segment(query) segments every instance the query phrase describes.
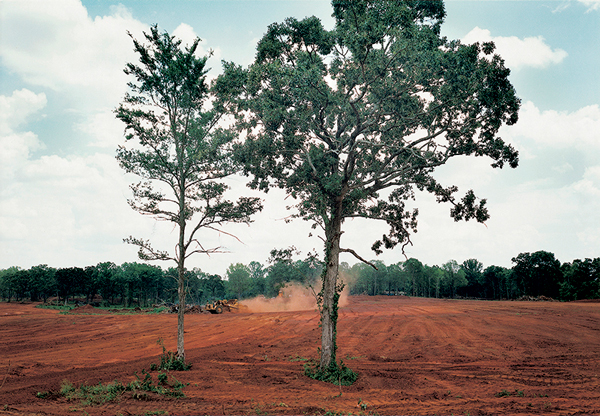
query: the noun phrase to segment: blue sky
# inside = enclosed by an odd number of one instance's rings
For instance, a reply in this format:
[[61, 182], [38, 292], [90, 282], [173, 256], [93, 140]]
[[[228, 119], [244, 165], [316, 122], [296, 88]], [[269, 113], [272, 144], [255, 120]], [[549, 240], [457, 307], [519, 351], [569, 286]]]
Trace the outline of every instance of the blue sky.
[[[329, 1], [167, 1], [54, 0], [0, 2], [0, 269], [16, 265], [26, 268], [43, 263], [56, 267], [92, 265], [102, 261], [136, 261], [136, 249], [121, 242], [128, 235], [154, 240], [159, 247], [170, 250], [177, 240], [173, 228], [135, 213], [127, 206], [128, 185], [137, 179], [122, 173], [114, 158], [116, 146], [123, 142], [123, 128], [112, 112], [126, 92], [125, 63], [136, 60], [127, 30], [137, 37], [153, 23], [188, 42], [199, 35], [203, 51], [214, 50], [209, 77], [219, 74], [221, 58], [247, 66], [253, 59], [256, 44], [269, 24], [290, 17], [319, 16], [326, 26], [333, 27]], [[492, 218], [485, 224], [452, 222], [448, 206], [438, 205], [429, 195], [419, 195], [414, 205], [420, 209], [419, 229], [406, 253], [430, 265], [475, 258], [488, 265], [511, 266], [511, 258], [522, 252], [552, 251], [561, 262], [600, 255], [600, 1], [446, 1], [447, 18], [442, 30], [445, 36], [467, 42], [494, 40], [511, 73], [511, 79], [523, 104], [518, 125], [501, 129], [501, 136], [520, 151], [520, 166], [516, 169], [493, 170], [485, 159], [460, 158], [441, 168], [436, 175], [445, 184], [457, 184], [463, 192], [470, 189], [487, 199]], [[225, 245], [231, 253], [191, 258], [189, 266], [222, 275], [229, 264], [255, 260], [265, 263], [271, 249], [294, 245], [304, 253], [310, 250], [322, 251], [320, 239], [308, 237], [311, 225], [300, 220], [286, 225], [285, 195], [280, 192], [255, 193], [265, 199], [265, 209], [251, 226], [226, 227], [241, 238], [243, 244], [224, 235], [202, 234], [207, 245]], [[351, 247], [366, 258], [374, 258], [370, 244], [386, 230], [379, 225], [355, 220], [346, 223], [342, 246]], [[243, 177], [230, 179], [233, 195], [248, 194]], [[405, 259], [397, 249], [379, 256], [388, 264]], [[352, 256], [341, 260], [355, 263]]]

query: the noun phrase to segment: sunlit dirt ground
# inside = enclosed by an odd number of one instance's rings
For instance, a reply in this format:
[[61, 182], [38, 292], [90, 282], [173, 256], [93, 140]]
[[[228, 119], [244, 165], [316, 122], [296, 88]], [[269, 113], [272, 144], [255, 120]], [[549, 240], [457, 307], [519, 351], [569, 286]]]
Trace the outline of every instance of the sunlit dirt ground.
[[[126, 392], [117, 401], [98, 406], [83, 406], [77, 401], [68, 401], [56, 393], [65, 379], [76, 385], [106, 383], [116, 380], [126, 383], [158, 361], [161, 350], [156, 341], [161, 337], [169, 350], [176, 350], [176, 316], [169, 314], [154, 315], [66, 314], [38, 308], [33, 304], [0, 303], [0, 415], [94, 415], [309, 414], [341, 413], [434, 415], [467, 414], [600, 414], [600, 302], [527, 302], [443, 300], [391, 297], [350, 297], [340, 311], [338, 357], [359, 374], [358, 381], [350, 387], [340, 387], [312, 380], [303, 375], [304, 359], [317, 357], [319, 342], [318, 313], [314, 310], [185, 315], [187, 360], [193, 364], [192, 371], [173, 373], [178, 380], [189, 384], [183, 391], [187, 397], [177, 399], [154, 395], [139, 401]], [[47, 391], [46, 399], [36, 396]]]

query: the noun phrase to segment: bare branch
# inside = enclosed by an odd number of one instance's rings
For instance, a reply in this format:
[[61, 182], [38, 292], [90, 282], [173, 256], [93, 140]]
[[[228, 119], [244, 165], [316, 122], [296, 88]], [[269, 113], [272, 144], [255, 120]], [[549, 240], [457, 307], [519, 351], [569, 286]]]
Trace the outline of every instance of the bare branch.
[[375, 269], [376, 270], [378, 270], [378, 268], [372, 263], [366, 260], [359, 255], [352, 249], [348, 249], [340, 248], [340, 252], [347, 252], [351, 254], [359, 260], [369, 265]]

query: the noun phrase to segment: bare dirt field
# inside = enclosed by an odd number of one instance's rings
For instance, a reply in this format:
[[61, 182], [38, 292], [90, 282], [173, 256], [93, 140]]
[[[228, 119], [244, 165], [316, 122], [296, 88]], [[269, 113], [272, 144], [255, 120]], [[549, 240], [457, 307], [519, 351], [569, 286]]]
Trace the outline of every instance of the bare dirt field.
[[[429, 415], [470, 414], [600, 414], [600, 303], [582, 303], [439, 300], [401, 297], [350, 297], [340, 312], [338, 337], [340, 358], [360, 375], [355, 385], [340, 388], [304, 377], [302, 358], [316, 357], [319, 342], [318, 315], [315, 311], [248, 312], [186, 315], [186, 352], [193, 369], [174, 375], [189, 386], [184, 388], [185, 398], [151, 397], [142, 401], [124, 393], [118, 401], [96, 406], [82, 406], [79, 401], [68, 401], [56, 393], [65, 378], [76, 385], [106, 383], [116, 379], [126, 383], [157, 360], [161, 352], [156, 339], [163, 338], [167, 349], [175, 349], [176, 315], [61, 314], [29, 304], [0, 303], [0, 415], [95, 415], [310, 414], [341, 413]], [[37, 392], [49, 392], [49, 397], [39, 398]]]

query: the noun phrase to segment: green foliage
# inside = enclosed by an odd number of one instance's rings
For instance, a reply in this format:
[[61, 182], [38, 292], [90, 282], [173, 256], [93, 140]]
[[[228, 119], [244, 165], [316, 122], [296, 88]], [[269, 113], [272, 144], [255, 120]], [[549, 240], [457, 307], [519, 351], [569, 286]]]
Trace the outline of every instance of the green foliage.
[[52, 293], [56, 293], [56, 279], [55, 277], [56, 269], [49, 267], [45, 264], [41, 264], [37, 266], [34, 266], [28, 270], [24, 270], [19, 267], [9, 267], [8, 269], [0, 270], [0, 295], [5, 299], [10, 301], [13, 296], [17, 301], [22, 300], [28, 296], [33, 303], [39, 301], [40, 299], [45, 301]]
[[[178, 357], [176, 353], [171, 351], [167, 351], [162, 338], [159, 338], [156, 343], [162, 347], [162, 353], [160, 357], [160, 362], [158, 365], [152, 364], [150, 369], [153, 371], [156, 370], [179, 371], [189, 371], [193, 365], [186, 363], [184, 359]], [[159, 380], [161, 379], [161, 375], [159, 372]]]
[[512, 392], [509, 391], [505, 389], [504, 389], [494, 395], [497, 397], [507, 397], [511, 396], [520, 397], [524, 397], [525, 395], [524, 391], [522, 390], [515, 390]]
[[67, 397], [76, 390], [72, 383], [67, 380], [63, 380], [62, 384], [61, 382], [60, 394]]
[[324, 369], [321, 369], [317, 363], [311, 360], [310, 362], [304, 364], [304, 371], [305, 375], [313, 379], [338, 385], [347, 386], [352, 385], [357, 380], [358, 376], [354, 371], [349, 368], [341, 361], [337, 364], [336, 360], [332, 360], [330, 365]]
[[497, 397], [509, 397], [511, 394], [508, 390], [504, 389], [494, 395]]
[[84, 269], [77, 267], [72, 267], [68, 268], [61, 268], [56, 271], [55, 275], [57, 286], [58, 295], [63, 298], [66, 303], [67, 298], [82, 290], [82, 285], [85, 281], [87, 277]]
[[121, 382], [117, 381], [104, 385], [101, 383], [95, 386], [83, 385], [76, 389], [70, 381], [64, 380], [61, 386], [60, 393], [69, 400], [81, 400], [83, 405], [97, 405], [116, 400], [123, 392], [127, 390], [127, 386], [123, 385]]
[[[346, 263], [340, 263], [340, 277], [347, 282], [350, 294], [389, 295], [404, 294], [414, 296], [437, 297], [452, 297], [453, 289], [456, 296], [469, 296], [490, 299], [515, 299], [524, 294], [522, 287], [534, 284], [525, 280], [538, 278], [536, 274], [524, 274], [521, 265], [516, 265], [513, 269], [497, 266], [489, 266], [481, 271], [482, 265], [475, 259], [469, 259], [460, 264], [455, 261], [446, 262], [452, 264], [451, 270], [462, 270], [468, 285], [452, 287], [451, 273], [437, 266], [429, 266], [416, 259], [386, 265], [383, 261], [371, 260], [378, 270], [364, 263], [356, 263], [351, 267]], [[124, 263], [119, 266], [112, 263], [100, 263], [85, 268], [86, 275], [94, 268], [97, 275], [98, 292], [103, 298], [101, 309], [114, 310], [130, 310], [147, 305], [146, 313], [160, 313], [167, 309], [162, 302], [175, 303], [177, 296], [176, 280], [178, 276], [176, 267], [164, 270], [159, 267], [140, 263]], [[323, 264], [310, 252], [305, 259], [295, 260], [281, 256], [276, 258], [277, 268], [273, 263], [266, 267], [255, 261], [244, 267], [251, 271], [249, 290], [241, 297], [266, 296], [276, 296], [279, 287], [292, 281], [314, 283], [323, 269]], [[558, 284], [558, 300], [600, 299], [600, 258], [587, 258], [561, 264], [555, 277]], [[218, 275], [205, 273], [198, 269], [186, 271], [187, 297], [197, 304], [203, 304], [210, 300], [234, 297], [229, 283]], [[39, 292], [33, 295], [28, 282], [22, 286], [21, 293], [17, 296], [19, 279], [25, 276], [43, 275], [45, 269], [53, 282], [55, 270], [40, 264], [26, 271], [16, 267], [0, 270], [0, 294], [6, 300], [32, 298], [42, 299], [53, 293]], [[71, 297], [67, 303], [53, 299], [51, 303], [43, 303], [35, 306], [41, 308], [69, 311], [76, 305]], [[86, 293], [80, 284], [80, 289], [74, 289], [73, 296], [80, 301], [85, 301]], [[551, 297], [550, 286], [544, 283], [541, 295]], [[515, 258], [526, 258], [528, 253], [522, 253]], [[531, 268], [542, 267], [532, 264]], [[281, 253], [286, 250], [274, 250]]]
[[248, 267], [240, 263], [231, 264], [226, 271], [228, 284], [228, 289], [230, 293], [235, 294], [235, 298], [242, 299], [243, 295], [250, 291], [253, 283], [250, 276], [250, 271]]
[[369, 404], [365, 402], [360, 398], [359, 397], [358, 404], [358, 405], [363, 412], [367, 410], [368, 405]]
[[159, 381], [161, 384], [165, 384], [167, 381], [168, 377], [166, 373], [158, 373], [158, 375], [157, 377]]
[[522, 295], [533, 296], [546, 296], [556, 298], [558, 297], [560, 288], [560, 282], [562, 275], [560, 268], [560, 263], [555, 257], [553, 253], [543, 251], [539, 251], [534, 253], [522, 253], [512, 259], [514, 277]]
[[[136, 140], [141, 147], [118, 146], [117, 159], [124, 171], [140, 176], [143, 181], [131, 186], [134, 198], [128, 202], [133, 209], [145, 215], [174, 223], [180, 231], [177, 255], [171, 255], [164, 251], [155, 249], [146, 240], [130, 237], [125, 241], [139, 247], [139, 258], [146, 260], [175, 260], [178, 264], [179, 272], [183, 274], [183, 259], [194, 253], [212, 253], [219, 250], [204, 248], [196, 238], [197, 231], [205, 229], [215, 230], [225, 223], [249, 223], [251, 214], [262, 208], [258, 198], [241, 198], [235, 203], [222, 198], [228, 187], [219, 180], [234, 173], [235, 167], [228, 153], [228, 146], [233, 136], [216, 126], [223, 115], [216, 104], [211, 110], [203, 111], [204, 103], [211, 98], [205, 81], [207, 57], [197, 58], [196, 53], [200, 39], [196, 38], [191, 44], [184, 48], [179, 40], [165, 32], [161, 34], [155, 24], [144, 37], [148, 44], [144, 44], [133, 38], [134, 48], [139, 57], [139, 65], [128, 63], [124, 71], [136, 80], [129, 83], [130, 91], [116, 110], [116, 117], [126, 124], [126, 141]], [[173, 192], [168, 196], [156, 186], [160, 182]], [[172, 210], [166, 210], [162, 204], [176, 201]]]
[[132, 392], [132, 397], [139, 399], [146, 399], [149, 392], [176, 398], [185, 396], [182, 390], [186, 385], [172, 377], [172, 381], [169, 385], [167, 378], [163, 377], [159, 377], [159, 384], [155, 384], [151, 375], [142, 369], [143, 379], [135, 372], [135, 380], [126, 385], [117, 380], [107, 384], [90, 385], [82, 384], [79, 388], [75, 388], [72, 383], [66, 380], [61, 384], [60, 394], [68, 400], [81, 400], [81, 404], [85, 406], [94, 405], [99, 405], [119, 399], [124, 392]]
[[35, 306], [38, 308], [44, 309], [61, 310], [68, 311], [73, 309], [73, 305], [66, 305], [62, 304], [58, 305], [52, 304], [40, 304]]
[[277, 296], [280, 290], [286, 286], [290, 282], [314, 286], [324, 267], [315, 254], [309, 252], [304, 260], [293, 260], [293, 255], [298, 255], [301, 253], [293, 246], [283, 249], [272, 249], [268, 261], [269, 265], [266, 270], [266, 276], [264, 282], [264, 295], [270, 297]]
[[590, 259], [589, 258], [582, 260], [578, 259], [570, 263], [566, 263], [561, 266], [562, 276], [563, 280], [559, 283], [559, 295], [561, 299], [566, 300], [591, 299], [596, 299], [600, 298], [600, 258]]

